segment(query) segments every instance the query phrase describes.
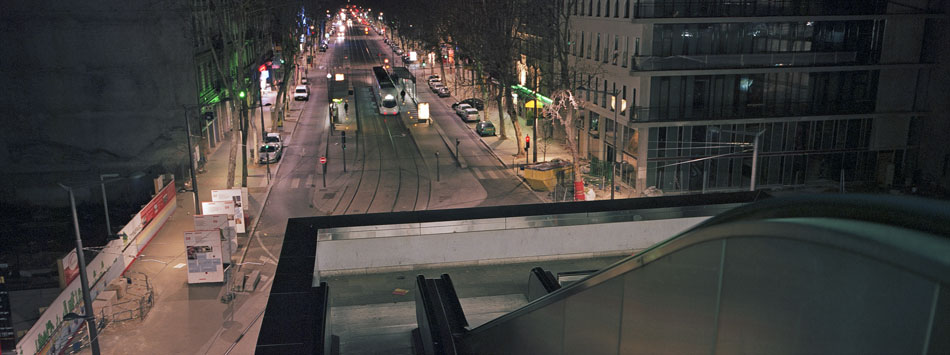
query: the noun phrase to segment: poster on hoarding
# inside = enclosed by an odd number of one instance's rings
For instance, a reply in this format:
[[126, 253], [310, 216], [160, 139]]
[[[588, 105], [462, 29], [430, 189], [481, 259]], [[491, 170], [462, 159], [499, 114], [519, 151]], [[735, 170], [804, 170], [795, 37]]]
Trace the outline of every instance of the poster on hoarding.
[[223, 260], [226, 264], [231, 263], [231, 256], [237, 248], [237, 244], [236, 231], [229, 224], [228, 216], [224, 214], [217, 214], [213, 215], [194, 215], [194, 230], [220, 230], [222, 239], [222, 248]]
[[187, 280], [189, 284], [199, 283], [224, 282], [222, 255], [221, 236], [221, 230], [213, 230], [211, 231], [190, 231], [184, 233], [184, 243], [186, 251], [186, 257], [188, 272]]
[[237, 210], [233, 201], [220, 201], [218, 202], [202, 202], [202, 212], [205, 214], [225, 214], [229, 216], [229, 224], [234, 227], [237, 233], [244, 233], [245, 231], [243, 220], [239, 220], [235, 217]]
[[64, 288], [68, 285], [79, 275], [78, 264], [78, 256], [75, 247], [64, 257], [60, 261], [60, 288]]

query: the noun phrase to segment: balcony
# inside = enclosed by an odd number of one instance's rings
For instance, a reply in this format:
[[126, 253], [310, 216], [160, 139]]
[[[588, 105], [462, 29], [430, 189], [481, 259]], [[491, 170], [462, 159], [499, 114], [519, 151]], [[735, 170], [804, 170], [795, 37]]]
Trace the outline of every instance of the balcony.
[[800, 52], [778, 53], [748, 54], [672, 56], [667, 57], [651, 56], [632, 56], [632, 70], [641, 71], [688, 70], [717, 69], [746, 68], [781, 67], [798, 67], [859, 64], [857, 52], [853, 51], [846, 52]]
[[634, 5], [634, 15], [635, 19], [656, 18], [689, 18], [712, 17], [749, 17], [782, 16], [846, 15], [877, 14], [883, 14], [888, 4], [888, 0], [862, 0], [840, 1], [833, 6], [792, 0], [773, 0], [768, 2], [751, 0], [727, 0], [716, 2], [697, 0], [637, 0]]
[[631, 122], [687, 121], [700, 120], [716, 120], [802, 116], [855, 114], [870, 113], [874, 111], [874, 100], [854, 100], [850, 101], [815, 103], [811, 102], [794, 102], [779, 104], [747, 104], [743, 106], [728, 106], [712, 108], [698, 107], [648, 107], [638, 106], [632, 109]]

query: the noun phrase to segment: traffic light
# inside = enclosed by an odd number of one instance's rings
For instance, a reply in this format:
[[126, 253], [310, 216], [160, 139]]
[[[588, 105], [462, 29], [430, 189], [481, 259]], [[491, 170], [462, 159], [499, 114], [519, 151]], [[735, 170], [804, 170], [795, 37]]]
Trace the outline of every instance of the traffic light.
[[528, 150], [530, 147], [530, 136], [526, 135], [525, 140], [525, 151], [529, 151]]
[[240, 91], [239, 93], [239, 97], [242, 98], [244, 98], [246, 95], [245, 91]]

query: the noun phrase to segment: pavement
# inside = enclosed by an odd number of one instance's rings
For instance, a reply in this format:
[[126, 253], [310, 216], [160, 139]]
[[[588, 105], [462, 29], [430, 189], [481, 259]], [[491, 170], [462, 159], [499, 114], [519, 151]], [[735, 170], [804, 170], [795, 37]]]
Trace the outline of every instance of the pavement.
[[[557, 159], [568, 161], [572, 160], [570, 152], [566, 145], [566, 139], [546, 138], [539, 139], [534, 135], [533, 127], [527, 126], [524, 118], [520, 118], [517, 122], [521, 133], [521, 137], [515, 137], [515, 127], [506, 112], [504, 122], [499, 118], [498, 108], [496, 100], [483, 100], [485, 105], [484, 110], [480, 112], [482, 120], [490, 121], [496, 128], [496, 136], [481, 137], [481, 141], [488, 147], [498, 161], [505, 166], [520, 174], [519, 168], [527, 163], [524, 152], [518, 149], [518, 140], [523, 140], [525, 134], [531, 135], [531, 145], [537, 145], [537, 157], [534, 156], [534, 146], [530, 147], [528, 159], [529, 164], [551, 161]], [[482, 98], [475, 85], [466, 84], [464, 79], [456, 81], [456, 74], [463, 72], [452, 67], [446, 67], [444, 73], [437, 67], [431, 67], [424, 69], [415, 64], [411, 70], [416, 77], [418, 91], [429, 90], [427, 83], [428, 76], [434, 74], [440, 75], [445, 86], [452, 91], [452, 102], [472, 97]], [[618, 185], [614, 193], [614, 199], [631, 198], [642, 196], [634, 188], [618, 180]], [[588, 185], [586, 187], [594, 190], [595, 200], [610, 199], [610, 186]], [[538, 194], [546, 201], [552, 201], [552, 194]], [[580, 159], [582, 167], [587, 164], [586, 159]], [[538, 131], [541, 136], [543, 129], [539, 124]], [[503, 130], [507, 136], [502, 136]], [[414, 104], [409, 100], [408, 105]]]
[[[222, 354], [230, 350], [236, 353], [253, 353], [253, 344], [240, 344], [244, 347], [232, 347], [250, 325], [257, 321], [266, 304], [267, 293], [242, 292], [242, 297], [234, 297], [228, 302], [223, 302], [232, 292], [221, 283], [187, 285], [183, 237], [183, 232], [194, 230], [193, 217], [195, 210], [193, 193], [179, 191], [176, 198], [177, 208], [139, 257], [128, 269], [127, 274], [146, 274], [154, 291], [154, 305], [143, 320], [134, 320], [109, 324], [99, 335], [101, 354], [155, 353], [178, 354], [211, 353]], [[227, 138], [207, 153], [206, 162], [197, 175], [199, 201], [211, 201], [211, 190], [240, 187], [242, 164], [240, 145], [240, 131], [227, 132]], [[256, 228], [270, 190], [270, 184], [281, 164], [257, 164], [254, 148], [249, 148], [247, 185], [249, 196], [248, 222], [249, 232], [238, 235], [238, 251], [232, 256], [233, 266], [239, 265]], [[281, 132], [285, 140], [294, 129], [301, 110], [294, 110], [295, 103], [291, 103], [281, 127], [276, 127], [271, 118], [271, 106], [264, 107], [264, 124], [266, 132]], [[260, 141], [261, 110], [257, 108], [250, 112], [251, 132], [250, 142]], [[263, 91], [264, 103], [273, 103], [276, 98], [276, 91]], [[229, 183], [230, 162], [234, 159], [233, 185]], [[91, 354], [90, 348], [84, 348], [82, 353]], [[262, 284], [269, 280], [262, 279]]]

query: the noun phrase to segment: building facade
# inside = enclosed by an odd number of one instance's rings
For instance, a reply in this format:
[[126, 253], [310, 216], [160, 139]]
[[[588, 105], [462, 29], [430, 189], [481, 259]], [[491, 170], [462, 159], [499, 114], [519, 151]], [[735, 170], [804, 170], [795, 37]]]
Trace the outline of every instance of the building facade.
[[920, 98], [925, 92], [925, 78], [932, 65], [921, 60], [925, 23], [939, 18], [926, 0], [900, 6], [884, 1], [744, 1], [581, 0], [568, 4], [571, 55], [577, 69], [573, 74], [582, 85], [574, 93], [583, 101], [586, 133], [580, 144], [581, 153], [587, 157], [617, 162], [615, 172], [621, 181], [642, 191], [652, 186], [670, 194], [749, 189], [755, 173], [757, 188], [867, 182], [883, 186], [904, 185], [914, 167], [912, 126], [928, 111]]

